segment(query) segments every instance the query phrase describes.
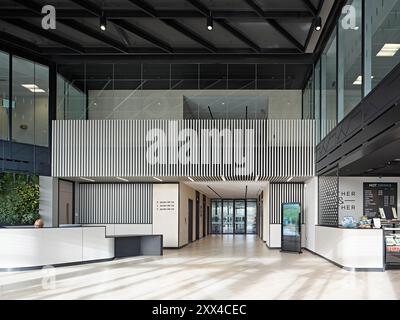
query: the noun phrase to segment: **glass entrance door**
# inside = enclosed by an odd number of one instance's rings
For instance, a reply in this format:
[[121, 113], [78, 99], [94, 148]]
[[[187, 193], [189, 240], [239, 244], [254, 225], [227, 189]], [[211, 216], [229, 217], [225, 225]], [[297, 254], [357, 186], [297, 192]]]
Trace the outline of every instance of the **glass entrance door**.
[[212, 205], [211, 228], [211, 233], [214, 234], [220, 234], [222, 231], [221, 225], [222, 221], [221, 217], [222, 217], [222, 200], [212, 201]]
[[209, 217], [210, 234], [255, 234], [257, 227], [257, 200], [253, 199], [245, 200], [246, 199], [228, 200], [215, 199], [211, 203], [211, 217]]
[[249, 200], [248, 202], [247, 200], [247, 212], [246, 233], [249, 234], [255, 234], [257, 230], [257, 203], [258, 202]]
[[235, 234], [242, 234], [246, 233], [246, 201], [242, 200], [235, 200]]
[[230, 234], [234, 233], [234, 227], [233, 223], [234, 217], [234, 210], [233, 206], [234, 202], [229, 200], [224, 200], [223, 203], [223, 233], [226, 234]]

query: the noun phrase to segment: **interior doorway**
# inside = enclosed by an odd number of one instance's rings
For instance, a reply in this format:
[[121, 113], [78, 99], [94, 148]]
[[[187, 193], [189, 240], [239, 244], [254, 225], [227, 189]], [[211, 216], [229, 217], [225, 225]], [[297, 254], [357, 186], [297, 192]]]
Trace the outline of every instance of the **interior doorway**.
[[257, 199], [237, 199], [233, 200], [227, 199], [219, 199], [217, 200], [212, 200], [211, 204], [210, 230], [210, 234], [257, 234]]
[[63, 180], [59, 180], [59, 189], [58, 196], [59, 200], [58, 211], [58, 225], [68, 225], [74, 223], [74, 183], [70, 181]]
[[189, 199], [188, 202], [188, 243], [194, 242], [193, 241], [193, 200]]

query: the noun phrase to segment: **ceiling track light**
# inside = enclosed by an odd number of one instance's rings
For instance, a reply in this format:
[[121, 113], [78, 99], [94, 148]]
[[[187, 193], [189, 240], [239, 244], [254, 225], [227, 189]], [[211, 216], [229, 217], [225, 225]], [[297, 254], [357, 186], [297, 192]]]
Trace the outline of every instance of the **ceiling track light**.
[[322, 28], [322, 20], [320, 16], [319, 16], [315, 18], [314, 21], [314, 27], [316, 31], [320, 31]]
[[213, 17], [211, 11], [210, 13], [207, 17], [207, 29], [210, 31], [214, 30], [213, 29]]
[[100, 17], [100, 29], [103, 31], [105, 31], [107, 26], [107, 20], [104, 14], [104, 11]]

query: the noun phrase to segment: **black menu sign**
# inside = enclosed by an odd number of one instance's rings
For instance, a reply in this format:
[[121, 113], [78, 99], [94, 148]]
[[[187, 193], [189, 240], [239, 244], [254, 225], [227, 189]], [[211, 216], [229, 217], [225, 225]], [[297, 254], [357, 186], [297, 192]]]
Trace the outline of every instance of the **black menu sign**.
[[364, 214], [370, 218], [374, 218], [378, 214], [380, 214], [380, 208], [383, 208], [386, 218], [387, 219], [397, 219], [396, 215], [397, 213], [397, 183], [364, 183]]

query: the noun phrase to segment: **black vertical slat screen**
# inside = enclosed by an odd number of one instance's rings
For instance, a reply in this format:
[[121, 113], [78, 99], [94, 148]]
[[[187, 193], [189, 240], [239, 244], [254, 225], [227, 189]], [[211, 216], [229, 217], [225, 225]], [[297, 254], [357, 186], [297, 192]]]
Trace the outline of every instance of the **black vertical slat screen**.
[[338, 197], [339, 189], [338, 191], [339, 185], [338, 176], [321, 176], [318, 178], [319, 198], [319, 224], [325, 226], [337, 227], [339, 223], [339, 214], [338, 210], [339, 206]]
[[82, 224], [152, 224], [153, 198], [153, 188], [152, 184], [80, 184], [79, 191], [79, 201], [78, 222]]
[[286, 183], [288, 184], [270, 184], [270, 224], [281, 224], [281, 207], [283, 203], [301, 203], [302, 209], [302, 223], [304, 223], [304, 184], [291, 183], [293, 184]]

